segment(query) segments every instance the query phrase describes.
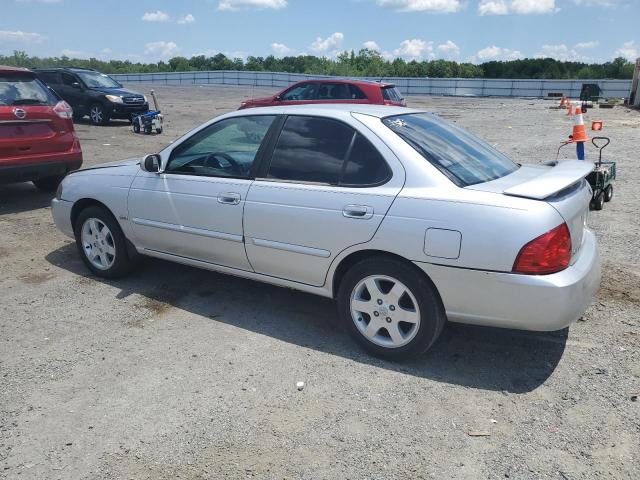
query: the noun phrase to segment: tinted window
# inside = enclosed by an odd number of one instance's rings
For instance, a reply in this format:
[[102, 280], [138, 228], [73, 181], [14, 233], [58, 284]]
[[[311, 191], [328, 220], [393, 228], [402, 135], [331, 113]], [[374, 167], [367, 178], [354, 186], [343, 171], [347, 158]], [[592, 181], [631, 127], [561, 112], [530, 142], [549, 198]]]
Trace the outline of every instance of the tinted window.
[[62, 72], [64, 73], [61, 74], [62, 78], [62, 83], [67, 86], [72, 86], [73, 83], [78, 83], [78, 79], [74, 76], [70, 74]]
[[289, 180], [330, 184], [338, 184], [343, 164], [354, 134], [354, 130], [339, 122], [322, 118], [292, 116], [287, 119], [274, 150], [268, 175], [269, 178], [284, 180]]
[[319, 87], [318, 92], [318, 100], [345, 100], [352, 99], [352, 95], [348, 84], [339, 83], [333, 84], [326, 83], [322, 83]]
[[56, 72], [38, 72], [37, 74], [39, 78], [43, 80], [45, 83], [50, 84], [59, 84], [60, 82], [60, 77], [58, 73]]
[[465, 186], [490, 181], [504, 176], [516, 170], [518, 166], [507, 157], [476, 137], [462, 129], [443, 121], [432, 115], [426, 114], [406, 114], [384, 118], [383, 123], [409, 144], [428, 161], [435, 166], [459, 186]]
[[353, 99], [365, 99], [367, 98], [360, 88], [354, 85], [349, 85], [350, 92], [352, 100]]
[[393, 87], [386, 87], [382, 89], [383, 98], [386, 100], [396, 102], [401, 102], [403, 98], [397, 88]]
[[268, 176], [273, 179], [350, 186], [362, 186], [384, 183], [390, 176], [390, 171], [381, 155], [366, 138], [347, 125], [330, 119], [296, 116], [292, 116], [287, 119], [273, 154]]
[[261, 144], [267, 132], [275, 117], [265, 115], [231, 118], [215, 123], [195, 134], [174, 149], [166, 171], [170, 173], [179, 173], [196, 175], [237, 177], [246, 178], [250, 176], [251, 169]]
[[30, 74], [13, 73], [9, 74], [0, 74], [0, 105], [55, 105], [58, 101], [55, 95], [39, 80]]
[[281, 100], [285, 101], [308, 100], [314, 100], [316, 96], [317, 88], [317, 84], [310, 83], [295, 86], [281, 95]]
[[350, 185], [354, 186], [373, 185], [384, 183], [390, 176], [390, 172], [386, 163], [381, 155], [378, 151], [365, 137], [358, 133], [355, 138], [348, 160], [345, 165], [343, 175], [340, 183], [346, 186]]

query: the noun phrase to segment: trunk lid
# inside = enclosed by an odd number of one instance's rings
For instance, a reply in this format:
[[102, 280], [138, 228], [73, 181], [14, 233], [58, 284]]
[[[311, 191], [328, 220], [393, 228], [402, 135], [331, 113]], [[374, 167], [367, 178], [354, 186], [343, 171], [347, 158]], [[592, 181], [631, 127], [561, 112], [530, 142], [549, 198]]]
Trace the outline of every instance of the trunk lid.
[[19, 105], [21, 106], [0, 106], [0, 157], [17, 157], [42, 153], [51, 153], [67, 151], [71, 148], [73, 141], [73, 136], [62, 137], [69, 131], [70, 120], [62, 119], [53, 111], [53, 107], [48, 105], [38, 106]]
[[590, 202], [592, 194], [591, 189], [585, 178], [593, 169], [593, 164], [589, 162], [577, 161], [563, 161], [554, 166], [538, 165], [524, 165], [516, 171], [508, 175], [492, 181], [465, 187], [469, 189], [491, 192], [511, 196], [546, 202], [554, 208], [562, 217], [568, 226], [571, 236], [573, 257], [579, 250], [581, 245]]

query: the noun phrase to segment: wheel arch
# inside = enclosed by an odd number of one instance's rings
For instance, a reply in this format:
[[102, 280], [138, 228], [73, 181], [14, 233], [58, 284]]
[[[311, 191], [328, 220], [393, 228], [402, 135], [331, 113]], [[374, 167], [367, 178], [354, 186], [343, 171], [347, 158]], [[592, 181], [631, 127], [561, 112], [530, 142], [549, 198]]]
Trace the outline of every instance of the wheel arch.
[[330, 278], [330, 286], [333, 298], [337, 298], [337, 292], [342, 279], [348, 270], [354, 265], [366, 259], [374, 257], [378, 257], [395, 260], [408, 266], [428, 282], [432, 285], [439, 298], [442, 306], [442, 299], [437, 286], [429, 276], [422, 269], [417, 266], [410, 260], [400, 255], [386, 251], [374, 249], [363, 249], [350, 253], [339, 261]]

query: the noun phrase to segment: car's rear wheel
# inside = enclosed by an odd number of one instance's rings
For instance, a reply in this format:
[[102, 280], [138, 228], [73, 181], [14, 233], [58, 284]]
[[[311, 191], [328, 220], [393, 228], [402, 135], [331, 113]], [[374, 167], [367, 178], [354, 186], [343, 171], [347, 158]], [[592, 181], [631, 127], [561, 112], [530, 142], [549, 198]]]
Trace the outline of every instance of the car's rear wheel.
[[383, 257], [373, 257], [351, 267], [344, 276], [339, 286], [337, 298], [339, 312], [342, 320], [353, 338], [368, 351], [376, 355], [391, 358], [402, 358], [422, 354], [430, 348], [441, 333], [446, 317], [438, 292], [430, 280], [408, 263]]
[[47, 192], [51, 192], [55, 191], [60, 183], [64, 177], [64, 175], [57, 176], [53, 176], [41, 178], [33, 181], [34, 185], [40, 190]]
[[105, 125], [109, 123], [109, 116], [107, 112], [101, 104], [97, 103], [92, 105], [89, 111], [89, 116], [92, 124], [97, 125]]
[[97, 276], [108, 278], [116, 278], [124, 275], [129, 272], [132, 264], [127, 252], [126, 240], [119, 225], [111, 213], [103, 207], [97, 206], [90, 206], [80, 212], [75, 225], [75, 234], [77, 247], [85, 264]]

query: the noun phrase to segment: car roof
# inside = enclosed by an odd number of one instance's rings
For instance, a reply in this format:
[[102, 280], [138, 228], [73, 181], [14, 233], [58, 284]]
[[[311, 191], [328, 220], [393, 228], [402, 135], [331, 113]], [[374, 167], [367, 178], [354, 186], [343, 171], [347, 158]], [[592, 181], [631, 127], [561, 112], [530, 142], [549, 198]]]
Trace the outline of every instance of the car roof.
[[0, 65], [0, 72], [15, 72], [28, 73], [32, 73], [31, 71], [25, 68], [19, 67]]
[[308, 79], [302, 80], [291, 85], [299, 83], [307, 83], [311, 82], [316, 83], [339, 83], [359, 85], [365, 85], [369, 86], [376, 85], [382, 88], [388, 88], [396, 86], [392, 83], [388, 83], [380, 81], [377, 81], [366, 79], [334, 78], [310, 78]]
[[339, 117], [345, 114], [358, 113], [381, 118], [397, 115], [417, 113], [424, 113], [426, 111], [404, 107], [370, 104], [357, 104], [343, 103], [341, 104], [306, 104], [286, 106], [273, 106], [261, 107], [239, 110], [233, 113], [240, 115], [248, 115], [252, 113], [264, 115], [270, 114], [311, 115], [318, 116]]
[[80, 71], [78, 72], [84, 71], [93, 72], [96, 70], [86, 68], [68, 67], [40, 67], [32, 69], [37, 72], [40, 71]]

